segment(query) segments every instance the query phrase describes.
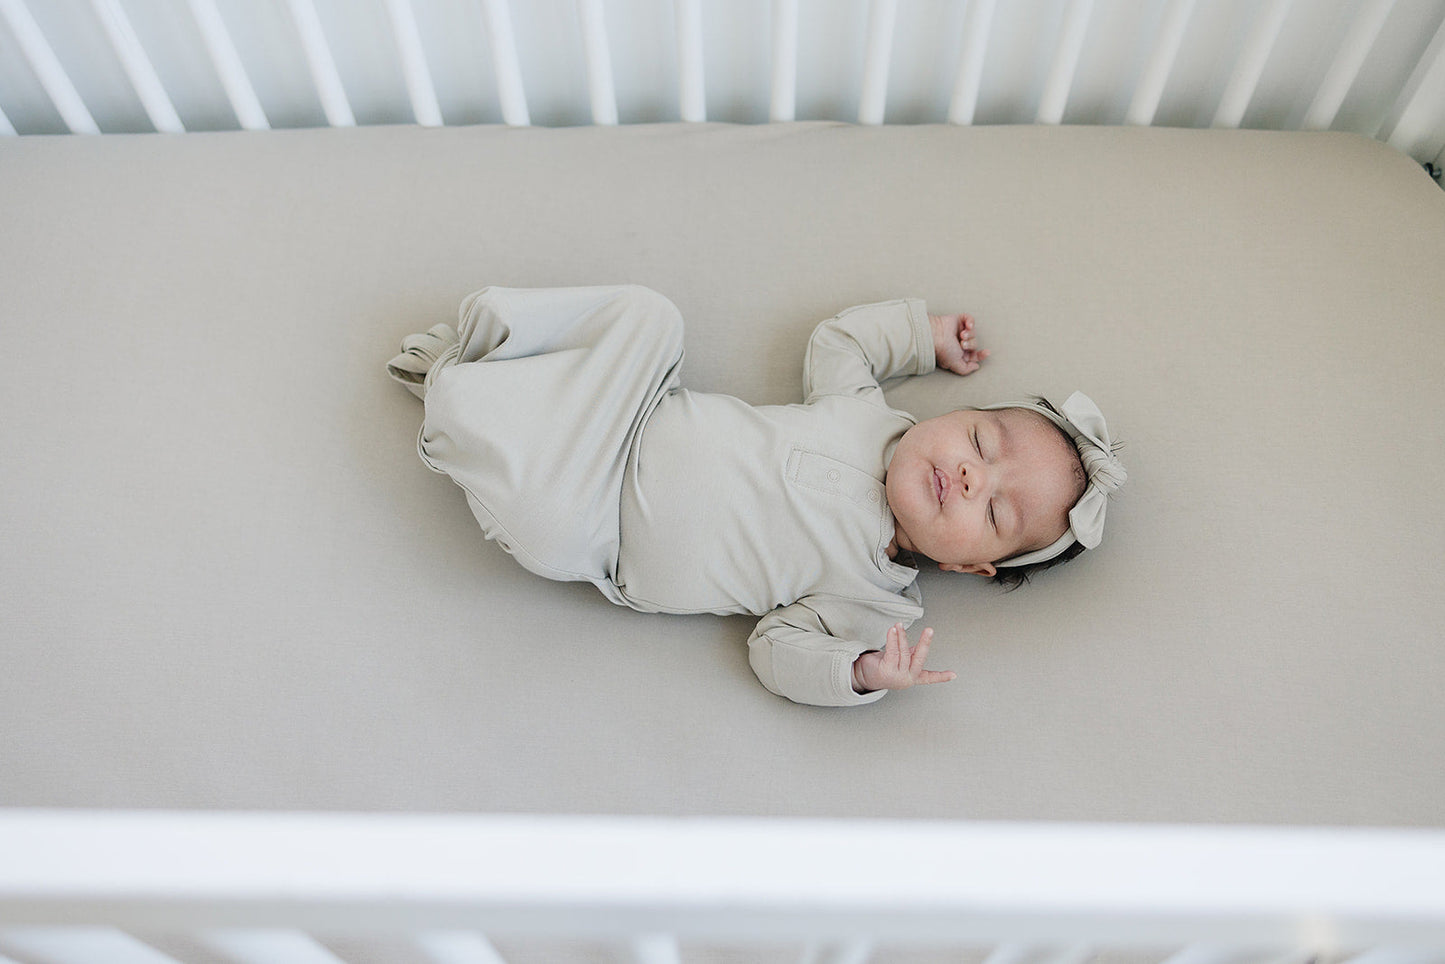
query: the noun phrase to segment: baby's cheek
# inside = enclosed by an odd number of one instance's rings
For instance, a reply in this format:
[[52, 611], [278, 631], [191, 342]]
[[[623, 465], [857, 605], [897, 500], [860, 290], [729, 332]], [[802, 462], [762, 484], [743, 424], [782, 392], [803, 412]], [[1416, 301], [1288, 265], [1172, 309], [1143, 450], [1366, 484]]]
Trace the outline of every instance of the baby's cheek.
[[1008, 547], [986, 520], [981, 521], [971, 532], [970, 546], [978, 555], [980, 561], [991, 561], [1001, 558], [1006, 558], [1009, 554]]
[[951, 544], [960, 549], [974, 548], [977, 544], [979, 535], [976, 525], [967, 512], [959, 512], [956, 518], [949, 520], [946, 534]]

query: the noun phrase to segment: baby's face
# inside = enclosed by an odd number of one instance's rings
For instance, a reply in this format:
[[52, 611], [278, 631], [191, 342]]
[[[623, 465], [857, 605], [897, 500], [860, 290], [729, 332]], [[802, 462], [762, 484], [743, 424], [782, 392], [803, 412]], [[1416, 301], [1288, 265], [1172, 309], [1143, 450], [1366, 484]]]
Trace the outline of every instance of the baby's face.
[[1083, 490], [1076, 450], [1045, 418], [1027, 410], [1005, 409], [989, 411], [962, 410], [921, 422], [903, 435], [888, 467], [885, 482], [888, 503], [895, 519], [897, 545], [936, 560], [942, 569], [993, 576], [996, 562], [1052, 543], [1068, 529], [1068, 513]]

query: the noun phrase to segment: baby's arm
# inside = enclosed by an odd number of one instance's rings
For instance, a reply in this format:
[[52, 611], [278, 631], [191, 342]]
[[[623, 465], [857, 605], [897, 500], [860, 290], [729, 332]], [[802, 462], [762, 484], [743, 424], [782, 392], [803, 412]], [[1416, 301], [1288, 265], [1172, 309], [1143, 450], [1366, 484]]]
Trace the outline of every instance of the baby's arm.
[[891, 614], [873, 603], [836, 596], [813, 595], [765, 615], [749, 639], [751, 666], [767, 690], [797, 702], [815, 705], [859, 705], [880, 699], [887, 690], [952, 679], [955, 674], [926, 671], [921, 668], [928, 652], [926, 643], [915, 649], [908, 648], [906, 636], [895, 622], [899, 617], [916, 618], [919, 610], [907, 605], [894, 606]]
[[810, 402], [820, 395], [874, 396], [882, 403], [881, 382], [892, 377], [927, 374], [934, 370], [936, 350], [934, 333], [923, 301], [919, 299], [900, 299], [892, 301], [853, 307], [818, 325], [810, 338], [804, 364], [804, 399]]
[[978, 370], [983, 360], [989, 356], [990, 351], [976, 348], [975, 335], [975, 319], [969, 314], [930, 315], [929, 320], [932, 328], [937, 367], [947, 369], [961, 375], [966, 375]]
[[817, 326], [811, 336], [805, 360], [804, 383], [805, 400], [811, 401], [820, 394], [843, 394], [882, 397], [879, 383], [891, 377], [927, 374], [939, 366], [963, 375], [976, 371], [990, 352], [976, 348], [975, 319], [968, 314], [930, 315], [921, 299], [901, 299], [851, 308]]

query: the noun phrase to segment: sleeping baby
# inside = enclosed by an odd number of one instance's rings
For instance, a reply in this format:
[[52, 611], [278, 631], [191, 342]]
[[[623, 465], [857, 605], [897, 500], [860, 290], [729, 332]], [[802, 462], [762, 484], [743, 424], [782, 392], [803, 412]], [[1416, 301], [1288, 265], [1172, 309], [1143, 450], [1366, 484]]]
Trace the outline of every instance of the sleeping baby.
[[614, 603], [650, 613], [752, 613], [762, 617], [748, 641], [751, 665], [765, 688], [799, 703], [853, 706], [878, 700], [886, 691], [951, 680], [955, 673], [925, 669], [931, 628], [912, 645], [904, 630], [922, 615], [917, 559], [1012, 585], [1100, 543], [1108, 495], [1126, 479], [1100, 411], [1077, 392], [1057, 410], [1045, 401], [964, 409], [922, 422], [886, 404], [880, 381], [944, 368], [966, 376], [985, 360], [969, 315], [929, 315], [921, 300], [905, 299], [851, 308], [816, 327], [806, 348], [803, 404], [753, 407], [734, 397], [679, 388], [684, 326], [678, 309], [663, 296], [640, 285], [534, 289], [484, 288], [463, 301], [456, 331], [443, 324], [406, 339], [387, 371], [425, 402], [417, 449], [424, 463], [459, 484], [483, 532], [530, 570], [551, 579], [589, 581]]

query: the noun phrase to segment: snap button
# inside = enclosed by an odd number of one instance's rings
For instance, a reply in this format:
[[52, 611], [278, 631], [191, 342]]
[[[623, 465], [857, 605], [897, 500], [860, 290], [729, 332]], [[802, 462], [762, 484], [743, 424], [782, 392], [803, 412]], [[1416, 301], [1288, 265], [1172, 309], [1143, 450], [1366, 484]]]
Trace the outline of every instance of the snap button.
[[836, 469], [828, 470], [827, 476], [828, 480], [834, 483], [838, 482], [840, 478], [840, 474]]
[[879, 496], [876, 490], [870, 490], [868, 494], [869, 501], [876, 504], [879, 500]]

